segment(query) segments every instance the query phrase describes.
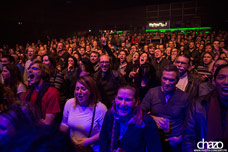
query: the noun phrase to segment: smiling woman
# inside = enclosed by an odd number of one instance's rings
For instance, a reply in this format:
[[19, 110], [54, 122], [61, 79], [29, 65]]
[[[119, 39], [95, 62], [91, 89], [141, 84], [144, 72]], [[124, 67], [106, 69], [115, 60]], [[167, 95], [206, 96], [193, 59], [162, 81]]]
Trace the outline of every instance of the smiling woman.
[[159, 152], [161, 151], [161, 145], [158, 133], [157, 128], [153, 119], [147, 114], [142, 112], [138, 95], [136, 87], [130, 84], [125, 84], [119, 88], [116, 96], [115, 101], [111, 109], [107, 112], [105, 116], [104, 121], [100, 135], [100, 152], [109, 152], [118, 151], [125, 152], [123, 151], [140, 152], [146, 152], [146, 151], [150, 152], [154, 151]]
[[83, 151], [86, 147], [90, 149], [92, 148], [93, 151], [99, 151], [99, 147], [98, 140], [105, 113], [107, 110], [105, 106], [105, 105], [100, 102], [99, 101], [100, 98], [98, 90], [96, 86], [96, 82], [95, 81], [92, 77], [88, 76], [84, 76], [84, 77], [79, 78], [77, 82], [76, 81], [75, 92], [75, 98], [72, 98], [67, 101], [65, 105], [63, 115], [63, 119], [60, 128], [60, 130], [66, 132], [70, 129], [70, 132], [71, 138], [75, 145], [83, 147]]

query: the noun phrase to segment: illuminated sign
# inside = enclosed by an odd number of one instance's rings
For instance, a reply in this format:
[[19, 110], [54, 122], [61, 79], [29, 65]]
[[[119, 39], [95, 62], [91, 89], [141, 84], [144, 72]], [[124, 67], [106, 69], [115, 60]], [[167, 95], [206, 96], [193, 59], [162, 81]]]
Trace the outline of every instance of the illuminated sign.
[[147, 29], [155, 29], [153, 28], [159, 29], [166, 28], [170, 28], [170, 21], [159, 21], [155, 22], [149, 22], [147, 26]]
[[162, 22], [158, 23], [149, 23], [149, 27], [166, 27], [167, 26], [167, 22], [162, 23]]

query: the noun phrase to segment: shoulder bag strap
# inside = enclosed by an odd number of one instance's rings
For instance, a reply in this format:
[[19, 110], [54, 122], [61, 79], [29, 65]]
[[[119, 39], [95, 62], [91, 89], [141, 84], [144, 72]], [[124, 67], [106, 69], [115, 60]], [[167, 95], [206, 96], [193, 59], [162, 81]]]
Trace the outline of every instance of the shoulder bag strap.
[[92, 136], [91, 135], [94, 122], [95, 113], [96, 111], [96, 107], [97, 103], [95, 103], [94, 107], [92, 120], [91, 125], [91, 126], [88, 137]]

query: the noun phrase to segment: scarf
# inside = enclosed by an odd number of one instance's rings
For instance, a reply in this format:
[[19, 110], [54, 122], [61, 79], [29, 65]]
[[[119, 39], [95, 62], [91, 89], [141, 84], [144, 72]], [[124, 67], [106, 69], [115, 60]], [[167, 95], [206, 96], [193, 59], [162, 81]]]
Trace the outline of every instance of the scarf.
[[129, 114], [126, 116], [119, 116], [117, 112], [116, 111], [115, 107], [116, 107], [115, 103], [114, 103], [111, 109], [111, 111], [114, 117], [112, 129], [112, 133], [110, 147], [110, 152], [115, 152], [117, 151], [122, 152], [126, 152], [126, 151], [120, 148], [119, 148], [115, 150], [114, 149], [114, 139], [116, 123], [120, 123], [128, 126], [129, 125], [131, 124], [137, 126], [135, 127], [144, 128], [145, 126], [145, 125], [143, 121], [142, 122], [142, 117], [143, 115], [142, 110], [140, 106], [141, 105], [136, 106], [136, 107], [133, 112]]
[[218, 93], [216, 92], [214, 92], [210, 100], [210, 104], [208, 113], [207, 130], [207, 141], [216, 141], [221, 140], [225, 142], [226, 143], [228, 143], [228, 110], [226, 113], [226, 120], [224, 132], [223, 134], [222, 124], [221, 111], [219, 102], [217, 98], [218, 97]]
[[143, 114], [142, 111], [141, 107], [139, 106], [136, 107], [133, 112], [129, 114], [126, 116], [119, 116], [117, 112], [116, 113], [115, 105], [114, 103], [111, 109], [113, 115], [115, 120], [119, 123], [126, 125], [130, 125], [131, 124], [137, 126], [135, 127], [144, 128], [145, 126], [145, 125], [142, 119]]

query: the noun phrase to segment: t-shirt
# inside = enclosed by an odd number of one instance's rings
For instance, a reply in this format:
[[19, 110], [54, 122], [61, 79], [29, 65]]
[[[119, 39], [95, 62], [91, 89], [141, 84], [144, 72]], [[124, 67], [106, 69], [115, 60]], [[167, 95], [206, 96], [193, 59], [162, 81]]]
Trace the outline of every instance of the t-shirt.
[[22, 83], [19, 83], [18, 87], [17, 88], [17, 94], [24, 93], [22, 92], [27, 92], [26, 86]]
[[188, 75], [187, 75], [184, 77], [179, 79], [178, 84], [177, 82], [176, 87], [183, 91], [185, 91], [186, 87], [188, 83]]
[[[46, 114], [55, 114], [60, 112], [60, 105], [59, 101], [60, 97], [60, 93], [58, 91], [55, 87], [49, 87], [47, 91], [44, 94], [42, 98], [41, 105], [42, 112], [44, 117], [45, 115]], [[30, 101], [35, 104], [35, 103], [37, 99], [38, 92], [35, 88], [31, 96]]]
[[[72, 140], [76, 140], [82, 138], [86, 138], [88, 137], [91, 126], [92, 119], [93, 115], [93, 112], [94, 108], [90, 106], [88, 107], [83, 107], [79, 105], [76, 105], [75, 107], [75, 98], [72, 98], [68, 100], [65, 105], [63, 115], [63, 119], [61, 124], [66, 126], [70, 129], [70, 133]], [[99, 102], [98, 102], [96, 106], [96, 110], [95, 114], [93, 127], [92, 129], [91, 136], [92, 136], [100, 132], [103, 122], [105, 114], [107, 110], [106, 106], [103, 103]], [[97, 141], [92, 147], [94, 151], [99, 151], [99, 144]]]

